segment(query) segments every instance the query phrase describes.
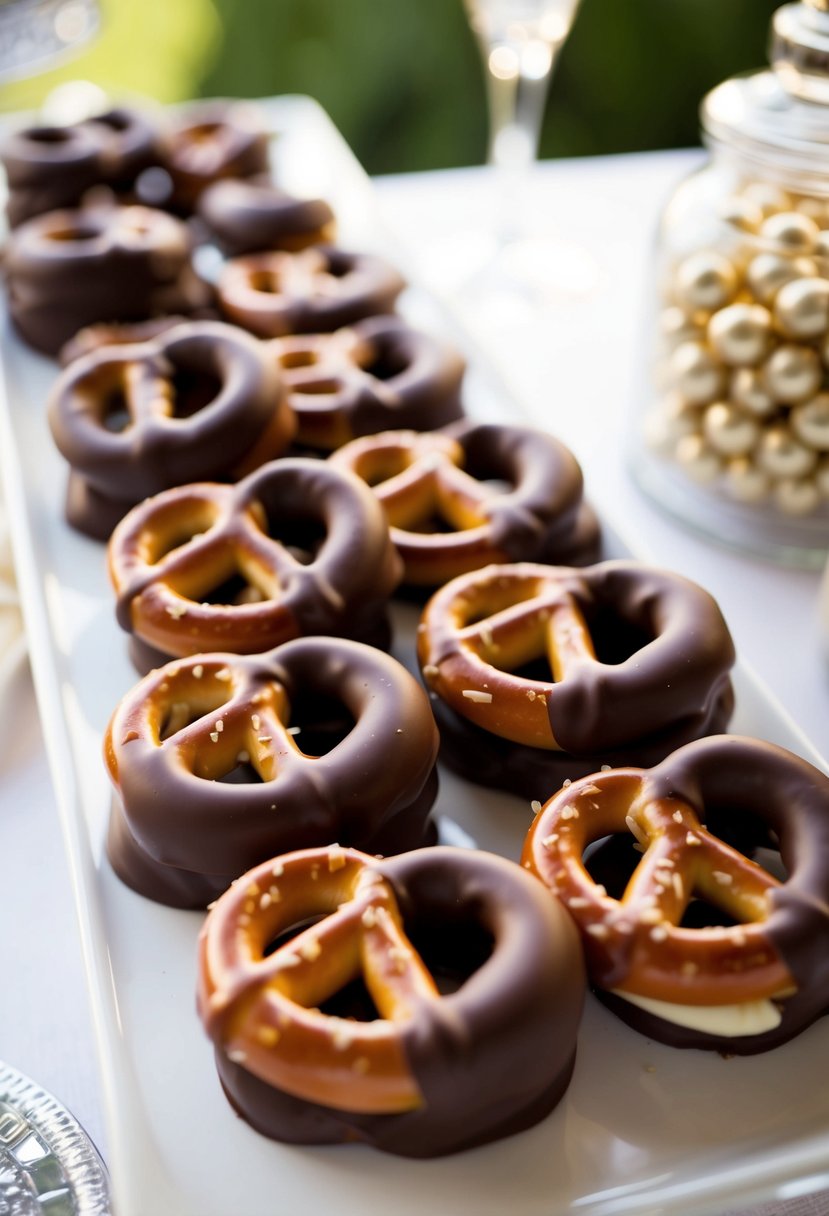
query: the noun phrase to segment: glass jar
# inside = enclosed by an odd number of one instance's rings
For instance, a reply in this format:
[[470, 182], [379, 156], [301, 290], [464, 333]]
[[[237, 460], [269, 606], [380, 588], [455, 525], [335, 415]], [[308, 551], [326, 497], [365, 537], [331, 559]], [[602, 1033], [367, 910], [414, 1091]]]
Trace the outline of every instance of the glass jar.
[[656, 308], [651, 314], [650, 360], [631, 464], [637, 483], [668, 512], [714, 540], [790, 564], [821, 567], [829, 549], [829, 11], [829, 0], [809, 0], [777, 9], [772, 22], [771, 69], [724, 82], [703, 99], [701, 118], [710, 160], [681, 184], [663, 212], [657, 254]]

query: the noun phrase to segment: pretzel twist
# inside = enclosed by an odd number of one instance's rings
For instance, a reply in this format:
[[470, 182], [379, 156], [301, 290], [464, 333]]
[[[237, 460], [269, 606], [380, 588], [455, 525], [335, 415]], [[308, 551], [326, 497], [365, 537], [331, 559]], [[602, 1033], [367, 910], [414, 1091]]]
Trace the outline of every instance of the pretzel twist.
[[333, 246], [313, 246], [294, 254], [281, 251], [256, 254], [231, 260], [225, 264], [217, 284], [219, 303], [226, 318], [260, 336], [270, 338], [287, 334], [330, 332], [370, 315], [391, 312], [405, 284], [399, 272], [382, 258], [372, 254], [348, 252]]
[[369, 316], [331, 334], [294, 334], [273, 339], [267, 347], [288, 385], [290, 403], [298, 418], [297, 442], [325, 451], [334, 451], [355, 438], [393, 428], [429, 431], [459, 419], [463, 415], [460, 393], [466, 363], [453, 347], [417, 330], [397, 316]]
[[201, 907], [227, 886], [231, 878], [267, 857], [296, 848], [317, 846], [336, 839], [372, 852], [394, 852], [427, 842], [428, 814], [435, 795], [433, 768], [439, 741], [427, 700], [417, 682], [396, 660], [371, 646], [332, 637], [294, 639], [264, 656], [200, 655], [165, 665], [145, 677], [119, 704], [106, 731], [104, 752], [110, 777], [118, 792], [128, 834], [115, 822], [109, 835], [109, 856], [119, 876], [151, 898]]
[[[712, 701], [721, 695], [734, 659], [733, 643], [713, 598], [688, 580], [627, 561], [615, 561], [579, 570], [528, 563], [493, 566], [458, 577], [435, 593], [424, 610], [418, 637], [418, 656], [425, 682], [453, 711], [492, 734], [533, 747], [589, 755], [647, 737], [673, 724], [706, 717]], [[545, 663], [552, 678], [518, 674], [527, 664]], [[608, 639], [630, 635], [623, 654], [607, 654]]]
[[[524, 862], [566, 905], [582, 931], [591, 976], [599, 986], [667, 1002], [700, 1005], [725, 1005], [779, 995], [795, 987], [792, 974], [770, 939], [768, 923], [773, 914], [773, 894], [783, 886], [771, 874], [705, 828], [694, 809], [682, 798], [650, 797], [645, 770], [623, 769], [584, 778], [555, 794], [536, 819], [525, 842]], [[590, 844], [610, 834], [629, 832], [644, 852], [619, 900], [613, 898], [591, 878], [582, 857]], [[692, 897], [701, 896], [738, 923], [694, 929], [680, 925]]]
[[[167, 654], [180, 656], [208, 651], [261, 652], [303, 633], [355, 633], [379, 616], [401, 573], [380, 506], [359, 480], [314, 460], [285, 459], [264, 466], [233, 487], [202, 483], [171, 489], [133, 508], [113, 533], [109, 548], [110, 575], [118, 597], [117, 614], [121, 627]], [[292, 525], [311, 528], [310, 549], [294, 548], [278, 539], [279, 530]], [[243, 585], [230, 602], [211, 602], [210, 597], [235, 580]]]
[[[186, 322], [139, 345], [103, 347], [74, 362], [60, 375], [49, 398], [49, 423], [56, 444], [77, 475], [98, 494], [128, 505], [168, 488], [190, 482], [198, 477], [234, 480], [283, 452], [295, 430], [295, 421], [278, 376], [255, 340], [230, 326], [207, 321]], [[113, 404], [122, 414], [112, 423]]]
[[[404, 562], [404, 580], [412, 585], [437, 587], [453, 578], [486, 565], [522, 560], [557, 560], [572, 543], [578, 523], [582, 491], [582, 477], [574, 457], [552, 437], [529, 429], [506, 426], [468, 425], [446, 434], [422, 434], [412, 431], [389, 432], [355, 441], [332, 455], [332, 464], [352, 470], [370, 485], [386, 511], [394, 543]], [[595, 558], [596, 535], [587, 551]]]
[[[519, 867], [491, 855], [449, 848], [423, 849], [383, 861], [335, 846], [289, 854], [250, 870], [215, 904], [201, 933], [198, 1004], [207, 1031], [217, 1048], [221, 1076], [240, 1109], [271, 1134], [290, 1139], [362, 1138], [405, 1155], [437, 1155], [537, 1122], [559, 1099], [569, 1079], [585, 978], [575, 930], [567, 917]], [[325, 1004], [361, 978], [376, 1015], [369, 1022], [332, 1014]], [[448, 936], [456, 941], [460, 987], [439, 987], [426, 958], [441, 960], [440, 942]], [[310, 1130], [302, 1125], [306, 1110], [284, 1105], [284, 1093], [313, 1104]], [[365, 1121], [365, 1114], [400, 1116], [392, 1121]], [[492, 941], [487, 953], [480, 955], [480, 930]], [[494, 1084], [501, 1097], [497, 1104], [483, 1100]]]
[[238, 256], [258, 251], [279, 249], [296, 252], [310, 245], [333, 242], [336, 232], [335, 217], [329, 204], [323, 199], [294, 197], [264, 177], [241, 180], [227, 179], [211, 184], [199, 198], [198, 212], [225, 253], [230, 256]]

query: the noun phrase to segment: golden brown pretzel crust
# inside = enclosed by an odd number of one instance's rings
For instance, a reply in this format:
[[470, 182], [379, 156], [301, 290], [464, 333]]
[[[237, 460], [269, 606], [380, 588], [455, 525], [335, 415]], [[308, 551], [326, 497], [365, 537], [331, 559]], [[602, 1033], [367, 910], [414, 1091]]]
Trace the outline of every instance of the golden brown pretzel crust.
[[[133, 508], [114, 532], [109, 545], [109, 572], [118, 597], [117, 616], [122, 627], [167, 654], [180, 656], [208, 651], [261, 652], [301, 634], [315, 633], [354, 636], [377, 618], [400, 577], [400, 563], [391, 544], [382, 510], [367, 488], [357, 479], [315, 460], [283, 459], [264, 466], [234, 486], [200, 483], [169, 490]], [[293, 523], [311, 528], [310, 549], [298, 554], [277, 538], [280, 531]], [[221, 591], [233, 582], [243, 585], [228, 603]]]
[[[589, 776], [564, 788], [548, 802], [535, 820], [524, 844], [523, 863], [564, 902], [582, 932], [591, 976], [599, 986], [667, 1002], [708, 1006], [739, 1003], [777, 995], [794, 987], [794, 979], [768, 935], [767, 922], [773, 910], [772, 894], [783, 885], [735, 848], [708, 832], [689, 803], [680, 798], [647, 796], [646, 770], [621, 769]], [[631, 833], [644, 851], [620, 901], [612, 898], [591, 877], [582, 858], [588, 845], [613, 833]], [[692, 929], [681, 927], [682, 917], [693, 895], [701, 896], [737, 921], [737, 925]]]
[[[572, 543], [581, 505], [582, 477], [574, 457], [555, 438], [528, 428], [469, 424], [448, 432], [423, 434], [413, 431], [392, 431], [355, 440], [329, 458], [336, 466], [348, 468], [370, 484], [388, 515], [393, 541], [404, 562], [404, 581], [413, 586], [437, 587], [455, 577], [487, 565], [522, 560], [556, 561]], [[596, 559], [595, 545], [588, 560]]]
[[[630, 561], [611, 561], [580, 570], [529, 563], [490, 566], [453, 580], [434, 594], [424, 610], [418, 638], [418, 656], [425, 682], [450, 708], [479, 727], [506, 739], [538, 748], [590, 755], [644, 738], [670, 725], [700, 716], [723, 691], [735, 655], [730, 635], [713, 598], [689, 580]], [[545, 663], [552, 678], [516, 674], [524, 665]], [[605, 645], [629, 634], [623, 653], [604, 654]]]

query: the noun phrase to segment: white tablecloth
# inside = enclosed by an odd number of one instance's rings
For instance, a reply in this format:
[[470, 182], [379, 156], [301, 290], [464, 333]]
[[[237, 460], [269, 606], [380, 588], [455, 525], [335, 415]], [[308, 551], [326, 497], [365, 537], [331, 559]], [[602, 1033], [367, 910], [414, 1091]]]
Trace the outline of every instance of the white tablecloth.
[[[590, 496], [644, 554], [705, 584], [719, 599], [743, 657], [755, 669], [820, 750], [829, 751], [829, 676], [821, 659], [817, 612], [818, 574], [786, 570], [718, 550], [677, 528], [641, 498], [624, 473], [620, 452], [635, 386], [643, 322], [642, 307], [654, 224], [662, 198], [693, 160], [693, 154], [659, 154], [541, 165], [534, 176], [527, 202], [590, 252], [598, 271], [597, 288], [588, 300], [552, 300], [551, 307], [514, 320], [476, 306], [467, 320], [531, 413], [572, 446], [584, 466]], [[0, 714], [4, 735], [0, 743], [0, 909], [4, 931], [0, 940], [0, 1056], [58, 1095], [103, 1147], [93, 1040], [71, 892], [33, 696], [25, 674], [18, 680], [13, 715]], [[406, 242], [424, 280], [449, 288], [460, 276], [466, 236], [494, 206], [494, 187], [489, 171], [467, 170], [388, 178], [378, 182], [381, 203], [390, 222]], [[829, 1203], [822, 1197], [802, 1209], [812, 1216], [829, 1213]], [[775, 1203], [774, 1216], [789, 1209]]]

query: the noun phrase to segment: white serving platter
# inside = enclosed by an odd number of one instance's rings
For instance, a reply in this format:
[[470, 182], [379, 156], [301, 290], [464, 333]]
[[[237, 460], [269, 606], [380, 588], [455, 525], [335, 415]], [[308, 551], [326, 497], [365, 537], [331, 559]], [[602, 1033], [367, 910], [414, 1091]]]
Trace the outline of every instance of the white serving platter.
[[[301, 1209], [305, 1216], [386, 1216], [421, 1216], [424, 1208], [441, 1216], [553, 1216], [565, 1212], [602, 1216], [710, 1213], [829, 1184], [829, 1087], [825, 1082], [829, 1023], [816, 1025], [792, 1043], [760, 1057], [726, 1060], [715, 1054], [673, 1051], [639, 1036], [588, 998], [574, 1079], [561, 1105], [537, 1128], [499, 1143], [439, 1161], [409, 1162], [360, 1147], [301, 1148], [268, 1142], [236, 1117], [220, 1092], [210, 1048], [194, 1013], [195, 943], [202, 915], [158, 907], [119, 884], [102, 852], [111, 793], [101, 760], [101, 736], [116, 701], [136, 681], [113, 612], [102, 547], [71, 532], [61, 517], [66, 470], [49, 437], [43, 407], [56, 367], [23, 347], [2, 319], [4, 376], [0, 404], [0, 453], [36, 687], [72, 874], [96, 1027], [116, 1216], [272, 1216]], [[327, 197], [338, 214], [343, 244], [401, 255], [380, 232], [369, 183], [324, 112], [305, 98], [281, 98], [268, 103], [280, 180], [287, 188]], [[531, 810], [522, 800], [472, 787], [444, 773], [438, 809], [448, 835], [468, 834], [482, 847], [517, 858]], [[822, 765], [807, 741], [745, 669], [736, 672], [738, 708], [732, 730], [773, 740]], [[467, 344], [472, 360], [467, 399], [468, 412], [484, 418], [520, 417], [520, 409]], [[407, 294], [403, 310], [420, 324], [464, 341], [439, 305], [414, 288]], [[414, 615], [404, 607], [397, 615], [400, 656], [407, 660]]]

